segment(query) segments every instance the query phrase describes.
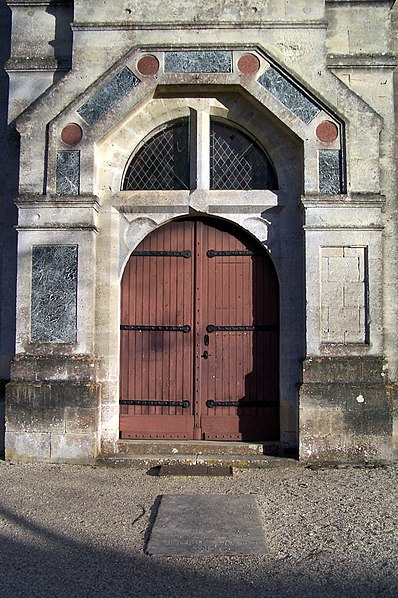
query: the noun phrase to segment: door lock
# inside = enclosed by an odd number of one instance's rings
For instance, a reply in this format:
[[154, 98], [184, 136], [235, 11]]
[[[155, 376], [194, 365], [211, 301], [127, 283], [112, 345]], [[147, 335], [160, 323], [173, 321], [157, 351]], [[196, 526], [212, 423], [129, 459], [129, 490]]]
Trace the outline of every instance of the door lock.
[[202, 357], [205, 359], [208, 359], [209, 355], [208, 351], [206, 349], [203, 354], [202, 353]]

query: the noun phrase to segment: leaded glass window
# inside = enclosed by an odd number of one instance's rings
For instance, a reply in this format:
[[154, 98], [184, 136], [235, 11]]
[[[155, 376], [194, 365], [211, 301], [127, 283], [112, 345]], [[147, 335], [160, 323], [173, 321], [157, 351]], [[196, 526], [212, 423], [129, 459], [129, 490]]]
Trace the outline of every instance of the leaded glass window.
[[[197, 148], [199, 154], [210, 156], [210, 190], [254, 190], [277, 189], [277, 180], [273, 166], [265, 151], [246, 133], [221, 121], [210, 121], [210, 147]], [[190, 181], [190, 156], [191, 142], [189, 138], [196, 139], [197, 131], [190, 132], [190, 123], [188, 117], [172, 124], [155, 133], [133, 156], [127, 168], [123, 183], [123, 190], [187, 190], [195, 188], [195, 180]]]
[[210, 188], [214, 190], [241, 190], [264, 189], [277, 189], [277, 182], [275, 172], [271, 162], [265, 153], [254, 140], [244, 133], [221, 122], [212, 121], [210, 135]]
[[126, 171], [122, 190], [178, 190], [189, 189], [189, 123], [187, 118], [171, 125], [157, 133], [141, 147], [132, 159]]

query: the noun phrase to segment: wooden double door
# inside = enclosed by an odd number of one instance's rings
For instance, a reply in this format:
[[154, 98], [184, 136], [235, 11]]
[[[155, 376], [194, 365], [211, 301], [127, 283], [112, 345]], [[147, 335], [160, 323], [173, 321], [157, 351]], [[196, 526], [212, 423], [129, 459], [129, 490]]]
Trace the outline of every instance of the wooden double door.
[[278, 284], [273, 264], [262, 246], [238, 228], [222, 221], [195, 218], [175, 221], [154, 231], [133, 252], [126, 266], [121, 283], [121, 331], [120, 438], [151, 439], [276, 440], [279, 434], [279, 325]]

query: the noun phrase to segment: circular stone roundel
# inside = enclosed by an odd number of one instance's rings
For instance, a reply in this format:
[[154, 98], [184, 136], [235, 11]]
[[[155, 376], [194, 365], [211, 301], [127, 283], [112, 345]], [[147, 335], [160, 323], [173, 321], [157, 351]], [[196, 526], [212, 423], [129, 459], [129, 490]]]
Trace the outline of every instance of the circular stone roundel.
[[68, 145], [74, 145], [78, 144], [81, 140], [83, 136], [83, 132], [80, 126], [74, 123], [72, 123], [67, 125], [62, 129], [61, 134], [61, 138], [64, 143]]
[[317, 126], [316, 131], [316, 135], [318, 139], [322, 142], [331, 142], [336, 140], [338, 135], [338, 128], [333, 122], [329, 121], [323, 121]]
[[140, 74], [146, 76], [153, 76], [158, 72], [159, 68], [159, 63], [158, 59], [154, 56], [149, 54], [144, 56], [139, 60], [137, 64], [137, 68]]
[[249, 75], [256, 73], [260, 67], [260, 62], [258, 58], [252, 54], [245, 54], [239, 58], [237, 65], [239, 70], [242, 74]]

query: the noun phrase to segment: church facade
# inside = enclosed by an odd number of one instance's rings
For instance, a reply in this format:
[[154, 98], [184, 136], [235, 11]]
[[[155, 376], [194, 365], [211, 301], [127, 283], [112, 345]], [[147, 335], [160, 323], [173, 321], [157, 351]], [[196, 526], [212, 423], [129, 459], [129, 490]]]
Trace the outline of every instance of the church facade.
[[9, 78], [9, 158], [18, 174], [18, 190], [13, 198], [6, 184], [2, 193], [17, 206], [17, 283], [15, 353], [3, 358], [5, 372], [10, 362], [5, 405], [5, 458], [54, 462], [91, 462], [99, 456], [122, 452], [132, 441], [258, 442], [279, 455], [296, 453], [303, 462], [381, 462], [397, 458], [398, 319], [397, 284], [398, 257], [394, 83], [396, 62], [394, 2], [382, 0], [260, 0], [256, 2], [198, 2], [63, 0], [56, 1], [8, 0], [12, 20], [10, 57], [5, 67]]

